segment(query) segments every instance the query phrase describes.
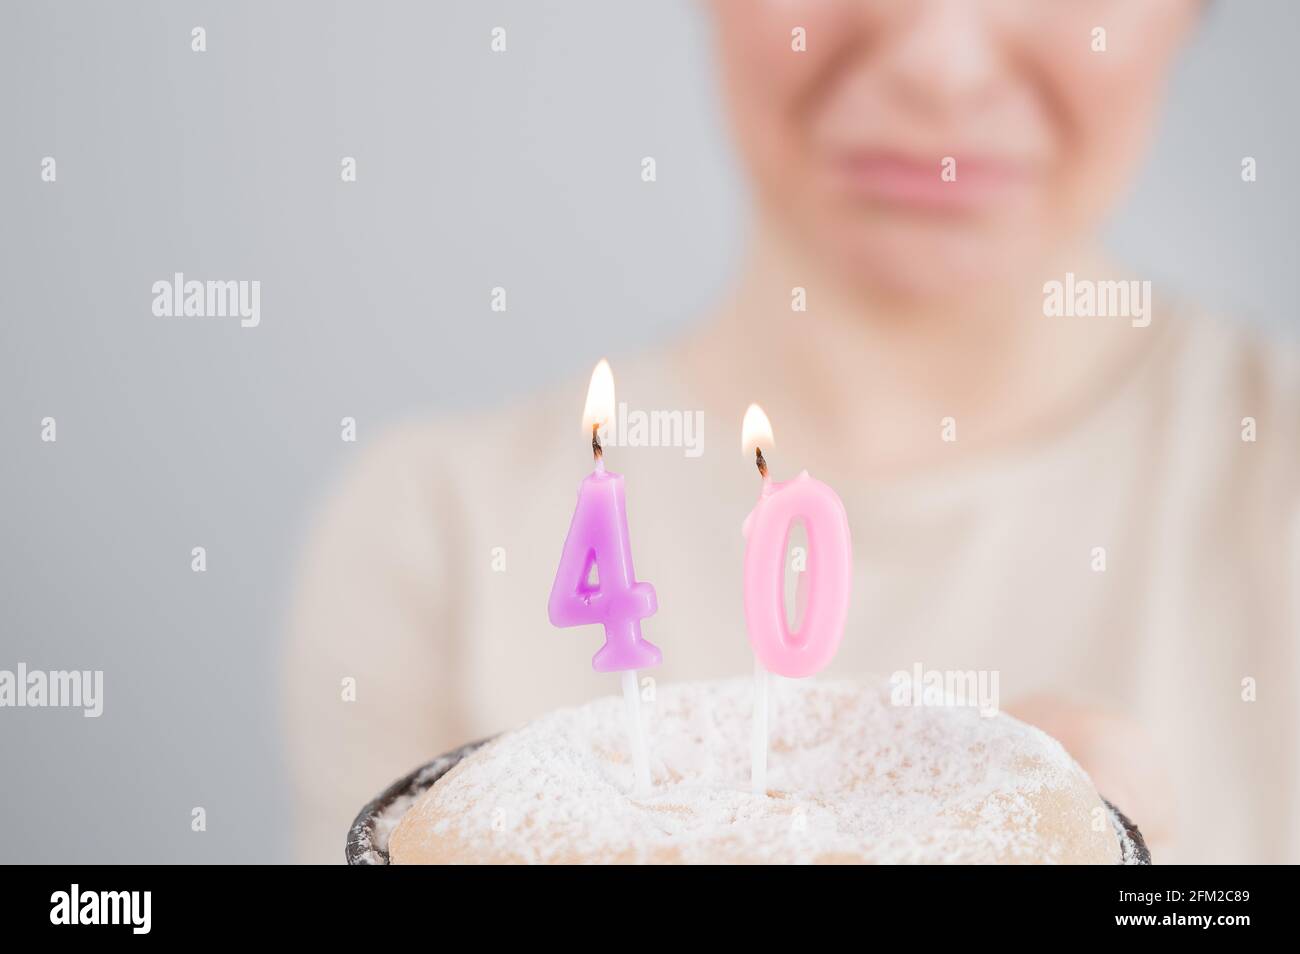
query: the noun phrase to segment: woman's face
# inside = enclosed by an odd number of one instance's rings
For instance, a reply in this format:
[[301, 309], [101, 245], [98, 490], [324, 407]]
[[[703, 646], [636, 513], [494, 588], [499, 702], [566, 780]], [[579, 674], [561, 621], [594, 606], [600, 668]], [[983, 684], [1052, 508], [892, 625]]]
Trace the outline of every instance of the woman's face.
[[738, 142], [765, 213], [812, 254], [858, 285], [886, 295], [917, 299], [952, 297], [979, 285], [1030, 276], [1050, 255], [1081, 241], [1118, 195], [1142, 152], [1165, 76], [1201, 5], [1195, 0], [712, 0], [726, 93]]

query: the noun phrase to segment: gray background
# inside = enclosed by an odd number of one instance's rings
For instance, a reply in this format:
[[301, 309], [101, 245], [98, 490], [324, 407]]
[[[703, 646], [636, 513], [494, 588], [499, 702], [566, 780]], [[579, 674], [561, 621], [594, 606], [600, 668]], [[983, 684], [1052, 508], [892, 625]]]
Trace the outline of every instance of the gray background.
[[[696, 318], [724, 287], [744, 233], [744, 195], [721, 128], [702, 4], [685, 1], [464, 2], [3, 4], [0, 30], [0, 668], [105, 669], [105, 713], [96, 721], [69, 710], [0, 709], [0, 861], [219, 861], [288, 859], [288, 800], [277, 704], [278, 634], [295, 554], [312, 509], [341, 467], [387, 424], [410, 415], [504, 399], [668, 336]], [[1153, 158], [1112, 229], [1112, 246], [1141, 269], [1230, 314], [1281, 330], [1295, 324], [1297, 87], [1300, 5], [1288, 0], [1230, 0], [1213, 6], [1178, 71]], [[260, 279], [262, 327], [242, 330], [236, 321], [164, 321], [151, 317], [152, 283], [180, 270], [197, 279]], [[656, 156], [660, 181], [649, 189], [638, 179], [641, 156]], [[1244, 187], [1238, 175], [1242, 155], [1258, 158], [1260, 182]], [[341, 416], [358, 418], [359, 444], [339, 441]], [[509, 53], [489, 52], [489, 31], [508, 27]], [[507, 314], [489, 311], [492, 286], [509, 288]], [[358, 158], [359, 182], [339, 182], [343, 155]], [[208, 573], [190, 572], [190, 549], [207, 546]], [[192, 26], [208, 28], [208, 53], [190, 52]], [[39, 421], [57, 417], [58, 443], [40, 442]], [[40, 159], [57, 158], [58, 183], [40, 181]], [[207, 809], [208, 832], [190, 832], [190, 809]]]

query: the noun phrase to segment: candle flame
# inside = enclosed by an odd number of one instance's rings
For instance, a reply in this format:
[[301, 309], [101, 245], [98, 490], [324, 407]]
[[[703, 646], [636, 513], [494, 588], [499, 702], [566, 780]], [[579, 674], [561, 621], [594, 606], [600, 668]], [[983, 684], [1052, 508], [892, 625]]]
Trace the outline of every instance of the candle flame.
[[593, 428], [600, 428], [614, 420], [615, 413], [615, 387], [611, 369], [606, 359], [601, 359], [592, 372], [582, 420], [583, 432], [590, 433]]
[[771, 449], [774, 445], [774, 439], [770, 421], [762, 409], [756, 404], [751, 404], [745, 412], [742, 427], [742, 452], [751, 456], [757, 448]]

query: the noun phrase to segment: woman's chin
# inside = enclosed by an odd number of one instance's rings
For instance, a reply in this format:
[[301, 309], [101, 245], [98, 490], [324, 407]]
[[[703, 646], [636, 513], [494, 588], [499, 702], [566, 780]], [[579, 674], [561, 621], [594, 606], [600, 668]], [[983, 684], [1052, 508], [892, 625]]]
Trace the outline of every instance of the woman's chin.
[[873, 297], [899, 301], [927, 302], [964, 301], [997, 293], [1013, 284], [1040, 283], [1044, 280], [1038, 273], [1042, 259], [1041, 250], [1018, 238], [1009, 240], [1005, 235], [989, 235], [963, 229], [943, 230], [891, 229], [858, 236], [851, 242], [838, 242], [833, 258], [848, 283]]

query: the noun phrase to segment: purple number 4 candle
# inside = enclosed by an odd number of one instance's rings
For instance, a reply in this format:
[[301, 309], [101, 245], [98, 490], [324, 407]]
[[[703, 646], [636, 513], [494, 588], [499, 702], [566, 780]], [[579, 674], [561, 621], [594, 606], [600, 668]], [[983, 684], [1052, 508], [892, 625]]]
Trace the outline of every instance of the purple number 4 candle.
[[662, 662], [662, 651], [642, 637], [640, 621], [656, 613], [657, 599], [653, 585], [635, 579], [627, 520], [623, 476], [605, 470], [594, 429], [613, 416], [613, 381], [607, 364], [601, 362], [593, 377], [583, 424], [593, 428], [593, 447], [597, 453], [595, 471], [581, 482], [577, 503], [549, 599], [548, 614], [553, 626], [566, 627], [599, 623], [605, 627], [605, 645], [593, 656], [593, 668], [599, 672], [622, 672], [656, 666]]

